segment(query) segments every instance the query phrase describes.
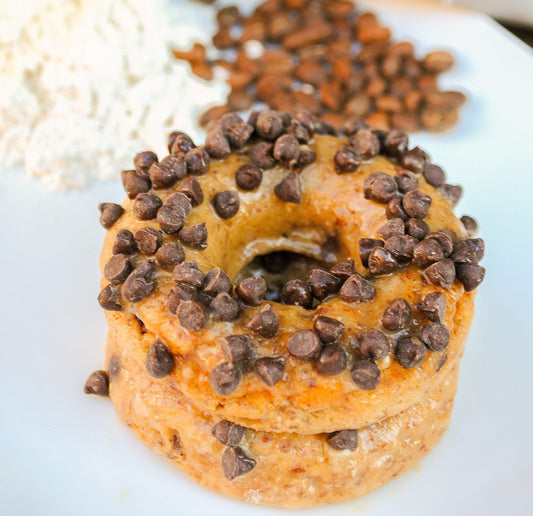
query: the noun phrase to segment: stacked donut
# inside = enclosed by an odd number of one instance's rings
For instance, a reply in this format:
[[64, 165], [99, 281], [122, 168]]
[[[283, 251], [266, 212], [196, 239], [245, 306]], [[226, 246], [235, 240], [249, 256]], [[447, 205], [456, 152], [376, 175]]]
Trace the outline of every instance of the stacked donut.
[[247, 122], [230, 113], [208, 126], [205, 145], [197, 147], [187, 135], [176, 131], [169, 136], [169, 155], [161, 160], [151, 151], [136, 155], [133, 169], [122, 174], [127, 197], [123, 204], [101, 203], [101, 223], [107, 230], [101, 261], [103, 276], [99, 300], [108, 320], [107, 368], [90, 375], [85, 392], [110, 395], [120, 416], [149, 445], [208, 488], [251, 502], [292, 507], [310, 506], [358, 497], [380, 486], [412, 466], [438, 442], [447, 427], [455, 393], [459, 362], [474, 309], [474, 291], [484, 277], [482, 239], [473, 238], [477, 225], [471, 217], [456, 218], [452, 211], [462, 189], [446, 183], [445, 173], [419, 147], [410, 149], [405, 132], [370, 130], [362, 120], [348, 120], [340, 137], [329, 125], [303, 112], [294, 117], [270, 110], [252, 113]]

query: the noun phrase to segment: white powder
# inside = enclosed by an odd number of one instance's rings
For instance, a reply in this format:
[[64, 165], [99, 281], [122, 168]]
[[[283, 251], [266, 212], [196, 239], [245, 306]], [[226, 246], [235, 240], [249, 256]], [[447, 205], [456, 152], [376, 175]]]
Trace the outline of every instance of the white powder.
[[166, 134], [179, 128], [198, 140], [202, 132], [195, 122], [206, 107], [224, 103], [229, 90], [224, 81], [226, 71], [218, 68], [215, 82], [207, 82], [190, 74], [189, 64], [172, 58], [171, 48], [189, 48], [195, 40], [207, 44], [215, 28], [215, 8], [189, 0], [27, 0], [23, 2], [0, 0], [0, 166], [4, 170], [20, 164], [30, 174], [40, 178], [47, 189], [58, 190], [84, 188], [94, 179], [106, 180], [118, 178], [121, 169], [132, 168], [132, 157], [137, 151], [150, 149], [162, 156], [166, 154]]

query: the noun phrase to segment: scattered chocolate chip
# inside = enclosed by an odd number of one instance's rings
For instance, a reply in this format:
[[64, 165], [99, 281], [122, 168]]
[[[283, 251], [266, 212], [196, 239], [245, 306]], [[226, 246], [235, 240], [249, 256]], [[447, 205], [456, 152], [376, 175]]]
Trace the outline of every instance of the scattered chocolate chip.
[[145, 363], [146, 369], [149, 375], [155, 378], [162, 378], [168, 376], [174, 368], [174, 357], [172, 353], [166, 345], [157, 338], [149, 348], [146, 354]]
[[134, 171], [123, 171], [121, 174], [122, 182], [125, 190], [127, 194], [130, 199], [134, 199], [139, 193], [144, 193], [149, 191], [151, 187], [151, 182], [149, 177], [145, 175], [141, 175]]
[[328, 444], [333, 448], [337, 450], [356, 450], [358, 446], [358, 429], [351, 429], [349, 430], [343, 430], [334, 432], [328, 435], [327, 440]]
[[322, 346], [321, 339], [315, 331], [309, 330], [300, 330], [292, 335], [287, 342], [287, 350], [295, 357], [309, 360], [314, 358], [320, 350]]
[[379, 235], [386, 240], [393, 236], [399, 236], [405, 234], [405, 226], [404, 221], [400, 218], [392, 218], [385, 223], [378, 231]]
[[193, 287], [189, 285], [185, 284], [179, 284], [171, 288], [169, 292], [167, 302], [167, 306], [170, 312], [175, 314], [179, 305], [180, 301], [185, 300], [190, 300], [194, 301], [197, 300], [198, 294], [197, 290]]
[[381, 380], [381, 372], [375, 361], [368, 359], [362, 359], [355, 362], [350, 371], [351, 378], [358, 387], [363, 390], [374, 390], [379, 384]]
[[204, 198], [202, 189], [200, 184], [196, 178], [191, 176], [186, 176], [183, 180], [177, 189], [179, 193], [183, 193], [185, 195], [190, 199], [192, 206], [197, 206], [203, 203]]
[[445, 183], [446, 179], [446, 175], [441, 167], [432, 163], [427, 163], [424, 168], [423, 175], [426, 181], [431, 185], [435, 187], [441, 186]]
[[219, 216], [224, 219], [229, 219], [236, 215], [238, 211], [240, 206], [240, 202], [238, 194], [236, 192], [228, 191], [223, 191], [216, 193], [212, 200], [213, 207]]
[[422, 327], [420, 335], [420, 339], [430, 351], [437, 352], [443, 351], [448, 346], [450, 339], [450, 333], [447, 327], [438, 322], [432, 322]]
[[386, 209], [386, 213], [387, 219], [399, 218], [404, 221], [407, 221], [409, 218], [403, 207], [402, 197], [396, 196], [388, 202]]
[[424, 275], [429, 281], [435, 285], [448, 290], [453, 284], [456, 273], [454, 265], [452, 261], [448, 259], [443, 259], [431, 265], [424, 270]]
[[419, 181], [416, 175], [412, 172], [408, 170], [401, 169], [394, 178], [398, 186], [399, 192], [405, 193], [417, 190], [419, 185]]
[[459, 241], [454, 245], [453, 250], [449, 258], [456, 263], [463, 263], [476, 264], [478, 263], [478, 259], [475, 253], [466, 241]]
[[227, 157], [231, 152], [231, 147], [229, 141], [223, 133], [221, 129], [217, 126], [216, 128], [209, 128], [206, 134], [205, 145], [205, 150], [208, 154], [210, 156], [215, 159], [223, 159]]
[[405, 224], [406, 231], [407, 235], [414, 237], [418, 240], [422, 240], [430, 231], [428, 224], [424, 221], [419, 219], [411, 218]]
[[191, 212], [192, 208], [192, 204], [189, 198], [185, 193], [181, 192], [175, 192], [168, 196], [164, 202], [164, 206], [170, 206], [177, 207], [181, 208], [186, 216]]
[[221, 292], [231, 293], [233, 289], [233, 285], [228, 275], [220, 268], [216, 267], [209, 271], [205, 277], [203, 292], [204, 292], [212, 296], [214, 296]]
[[263, 382], [270, 386], [274, 386], [276, 384], [282, 379], [285, 372], [285, 365], [286, 361], [283, 357], [280, 356], [276, 357], [264, 357], [259, 359], [254, 362], [254, 369]]
[[375, 275], [382, 274], [388, 274], [394, 271], [398, 266], [398, 262], [390, 251], [380, 247], [374, 247], [370, 254], [368, 258], [368, 267], [371, 273]]
[[441, 246], [443, 251], [444, 257], [448, 257], [452, 252], [454, 246], [451, 238], [445, 233], [441, 231], [436, 231], [438, 232], [433, 232], [427, 235], [425, 239], [433, 239], [437, 241]]
[[136, 231], [134, 236], [135, 242], [137, 247], [140, 252], [146, 255], [152, 255], [156, 253], [157, 249], [161, 246], [162, 242], [162, 235], [161, 231], [149, 226], [140, 229]]
[[126, 279], [132, 270], [132, 266], [128, 258], [123, 254], [117, 254], [112, 257], [107, 263], [104, 268], [104, 277], [111, 283], [115, 285], [123, 283]]
[[100, 292], [98, 296], [98, 301], [101, 307], [106, 310], [111, 311], [118, 311], [122, 310], [122, 306], [120, 300], [120, 291], [118, 287], [111, 285], [106, 285]]
[[412, 259], [415, 246], [418, 244], [418, 240], [413, 237], [406, 235], [402, 235], [398, 236], [393, 236], [388, 239], [385, 244], [385, 249], [391, 252], [399, 263], [407, 263]]
[[432, 200], [430, 196], [418, 190], [414, 190], [406, 193], [403, 199], [403, 207], [405, 211], [410, 217], [415, 218], [421, 219], [425, 218], [429, 210]]
[[364, 267], [368, 267], [368, 259], [372, 250], [377, 246], [380, 247], [384, 247], [384, 242], [381, 240], [367, 238], [359, 239], [359, 250], [360, 258], [361, 262]]
[[259, 306], [262, 302], [267, 290], [267, 284], [263, 277], [252, 277], [242, 280], [236, 288], [236, 293], [243, 302], [250, 306]]
[[252, 340], [250, 336], [243, 334], [241, 335], [233, 335], [227, 336], [221, 339], [221, 345], [224, 356], [230, 363], [236, 363], [246, 359], [250, 352], [251, 344]]
[[289, 134], [284, 134], [276, 139], [273, 150], [273, 154], [274, 158], [289, 167], [293, 167], [297, 164], [300, 152], [298, 141], [295, 137]]
[[483, 258], [485, 250], [485, 244], [482, 238], [471, 238], [470, 239], [466, 239], [464, 242], [470, 247], [475, 254], [477, 258], [478, 261], [481, 261]]
[[171, 154], [175, 154], [186, 153], [196, 147], [192, 139], [186, 134], [179, 131], [175, 131], [169, 134], [167, 144], [168, 150]]
[[133, 234], [130, 230], [126, 229], [120, 229], [117, 233], [113, 245], [112, 250], [112, 254], [123, 254], [127, 255], [135, 253], [137, 250]]
[[240, 307], [236, 300], [230, 296], [227, 292], [221, 292], [211, 301], [210, 306], [213, 311], [213, 317], [214, 319], [226, 322], [234, 320], [240, 316]]
[[316, 134], [336, 136], [337, 134], [335, 127], [334, 127], [326, 121], [322, 119], [320, 119], [315, 122], [315, 132]]
[[185, 160], [187, 168], [188, 173], [194, 176], [198, 176], [206, 174], [208, 172], [210, 165], [210, 160], [209, 155], [205, 149], [201, 148], [195, 148], [188, 151], [185, 155]]
[[478, 224], [476, 220], [472, 217], [467, 215], [463, 215], [460, 219], [464, 226], [468, 236], [471, 237], [475, 236], [478, 230]]
[[390, 302], [381, 317], [381, 323], [384, 328], [390, 331], [396, 331], [407, 328], [411, 322], [412, 318], [412, 311], [408, 302], [402, 298], [397, 298]]
[[352, 275], [356, 273], [355, 264], [353, 259], [350, 258], [344, 262], [338, 263], [331, 268], [329, 272], [334, 275], [338, 277], [343, 281], [347, 279]]
[[207, 229], [205, 223], [201, 223], [185, 228], [181, 229], [178, 234], [180, 241], [185, 245], [194, 249], [202, 250], [207, 247], [207, 242], [208, 234]]
[[105, 229], [109, 229], [121, 216], [124, 212], [124, 209], [120, 205], [113, 203], [101, 203], [97, 206], [100, 212], [100, 223]]
[[226, 395], [230, 394], [236, 390], [241, 380], [242, 375], [239, 369], [232, 364], [227, 362], [222, 362], [211, 371], [209, 379], [209, 383], [215, 392], [221, 395]]
[[323, 342], [327, 344], [333, 343], [338, 341], [345, 329], [345, 325], [340, 321], [336, 319], [325, 316], [317, 316], [314, 320], [313, 327], [320, 337]]
[[296, 118], [292, 118], [291, 122], [287, 128], [287, 133], [293, 136], [297, 139], [298, 143], [304, 143], [302, 144], [308, 143], [311, 138], [311, 134], [308, 128], [305, 124]]
[[160, 207], [161, 207], [162, 203], [161, 199], [156, 195], [152, 192], [138, 194], [133, 203], [133, 211], [136, 217], [142, 220], [149, 220], [155, 218]]
[[436, 239], [426, 239], [416, 245], [413, 251], [413, 264], [418, 267], [425, 268], [434, 263], [444, 258], [444, 252], [441, 245]]
[[275, 186], [274, 191], [276, 196], [282, 201], [292, 203], [299, 203], [301, 200], [301, 190], [297, 174], [291, 173], [283, 179], [280, 183]]
[[226, 420], [222, 420], [216, 423], [212, 429], [212, 435], [221, 443], [228, 446], [237, 446], [243, 438], [246, 428], [239, 425]]
[[445, 197], [447, 198], [450, 203], [454, 206], [458, 203], [462, 196], [463, 192], [463, 188], [459, 185], [444, 184], [444, 185], [440, 187], [440, 190]]
[[366, 128], [362, 128], [349, 138], [349, 146], [359, 155], [365, 159], [372, 157], [378, 154], [380, 150], [380, 142], [378, 137], [370, 130]]
[[334, 156], [335, 171], [339, 174], [351, 172], [355, 171], [359, 166], [362, 162], [362, 157], [355, 152], [352, 148], [345, 146], [338, 150]]
[[178, 242], [174, 242], [164, 244], [157, 250], [156, 255], [156, 260], [158, 265], [162, 268], [166, 270], [173, 270], [175, 266], [184, 261], [185, 259], [185, 254], [183, 248]]
[[384, 144], [383, 146], [386, 153], [391, 156], [399, 156], [407, 150], [409, 141], [407, 133], [396, 129], [393, 129], [387, 133], [384, 139]]
[[281, 293], [281, 298], [284, 304], [300, 306], [308, 309], [312, 307], [313, 299], [311, 288], [307, 282], [298, 279], [288, 281], [284, 286]]
[[300, 146], [300, 152], [298, 160], [294, 168], [298, 170], [301, 170], [312, 163], [316, 161], [316, 154], [315, 150], [310, 147], [306, 146]]
[[132, 303], [140, 301], [152, 293], [155, 288], [155, 281], [153, 277], [156, 268], [154, 262], [150, 261], [143, 261], [130, 273], [123, 286], [122, 292], [125, 299]]
[[181, 263], [174, 268], [173, 272], [173, 276], [177, 283], [186, 284], [192, 286], [196, 288], [200, 288], [203, 286], [205, 277], [194, 261], [190, 260], [186, 260]]
[[237, 477], [247, 473], [255, 467], [256, 463], [254, 459], [247, 456], [241, 448], [237, 447], [229, 447], [225, 449], [222, 458], [222, 469], [225, 476], [228, 480], [233, 480]]
[[407, 369], [415, 368], [425, 360], [426, 354], [426, 348], [422, 342], [418, 338], [406, 335], [402, 335], [397, 339], [395, 347], [395, 357], [398, 363], [403, 367]]
[[243, 190], [248, 191], [254, 190], [260, 186], [262, 180], [263, 174], [261, 170], [258, 166], [251, 164], [245, 164], [238, 169], [235, 175], [235, 179], [237, 186]]
[[256, 123], [256, 130], [259, 136], [267, 140], [275, 140], [282, 134], [284, 127], [283, 116], [278, 112], [270, 110], [264, 110], [259, 113]]
[[357, 273], [347, 279], [340, 290], [340, 296], [343, 301], [350, 302], [360, 302], [371, 301], [376, 296], [376, 290], [372, 282], [364, 278]]
[[147, 175], [149, 170], [153, 163], [157, 163], [158, 159], [157, 155], [151, 151], [145, 151], [136, 154], [133, 161], [135, 169], [137, 173]]
[[401, 153], [399, 161], [400, 161], [401, 166], [416, 173], [422, 173], [425, 167], [428, 157], [426, 153], [418, 147], [412, 149]]
[[258, 142], [252, 149], [250, 153], [250, 158], [253, 163], [259, 167], [263, 169], [270, 169], [275, 165], [276, 161], [273, 156], [273, 144], [268, 142]]
[[[369, 129], [370, 126], [363, 117], [351, 117], [345, 121], [342, 128], [342, 132], [347, 136], [352, 136], [358, 131], [362, 129]], [[378, 140], [379, 143], [379, 137]]]
[[465, 263], [457, 265], [457, 277], [464, 287], [465, 291], [469, 292], [477, 288], [484, 278], [485, 274], [485, 268], [479, 265], [473, 264], [468, 264]]
[[436, 372], [439, 372], [446, 363], [448, 358], [447, 355], [444, 355], [440, 357], [440, 358], [437, 365]]
[[152, 186], [154, 189], [171, 187], [177, 180], [184, 178], [187, 172], [187, 168], [184, 156], [171, 155], [164, 158], [161, 162], [159, 167], [150, 167], [150, 175], [152, 182]]
[[365, 178], [364, 185], [364, 194], [365, 198], [381, 203], [385, 204], [395, 197], [398, 191], [396, 183], [392, 177], [383, 172], [373, 172]]
[[330, 344], [323, 348], [315, 363], [315, 366], [318, 372], [325, 375], [335, 375], [340, 373], [346, 368], [347, 360], [346, 354], [342, 348], [337, 344]]
[[359, 345], [359, 349], [363, 357], [371, 359], [375, 361], [385, 358], [390, 353], [390, 345], [388, 339], [382, 331], [378, 329], [371, 329], [362, 334], [362, 336]]
[[433, 292], [428, 294], [418, 306], [419, 309], [423, 312], [427, 319], [433, 322], [443, 322], [445, 318], [446, 308], [446, 302], [445, 298], [443, 294], [439, 292]]
[[161, 228], [165, 233], [170, 234], [178, 233], [182, 228], [185, 222], [186, 214], [182, 207], [176, 204], [169, 203], [165, 203], [159, 210], [157, 213], [157, 220]]
[[191, 300], [181, 300], [178, 305], [176, 310], [176, 314], [181, 325], [186, 329], [192, 331], [198, 331], [202, 329], [205, 323], [205, 317], [204, 310], [200, 304]]
[[94, 394], [100, 396], [109, 396], [109, 380], [107, 372], [103, 370], [97, 370], [92, 373], [87, 380], [84, 386], [84, 390], [85, 394]]
[[231, 146], [237, 149], [241, 149], [247, 142], [254, 130], [253, 126], [243, 121], [240, 116], [235, 113], [227, 113], [220, 118], [220, 124], [223, 134], [228, 140]]
[[271, 305], [267, 304], [257, 312], [255, 316], [249, 321], [248, 327], [253, 331], [266, 338], [271, 338], [277, 333], [279, 326], [279, 321]]
[[307, 279], [312, 291], [314, 297], [321, 301], [331, 294], [338, 292], [341, 282], [339, 278], [327, 272], [320, 269], [312, 269], [309, 273]]

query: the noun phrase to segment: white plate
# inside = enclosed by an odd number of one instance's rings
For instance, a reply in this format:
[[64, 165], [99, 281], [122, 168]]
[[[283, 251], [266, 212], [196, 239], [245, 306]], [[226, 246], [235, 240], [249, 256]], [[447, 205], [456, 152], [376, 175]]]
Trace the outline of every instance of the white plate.
[[[410, 37], [420, 51], [443, 47], [453, 49], [459, 64], [445, 78], [446, 84], [466, 89], [470, 99], [457, 128], [445, 135], [417, 135], [411, 140], [429, 150], [435, 161], [446, 167], [451, 181], [462, 182], [467, 192], [457, 212], [474, 214], [481, 223], [481, 235], [487, 241], [487, 278], [478, 291], [477, 311], [464, 359], [451, 427], [440, 445], [413, 470], [363, 499], [305, 511], [313, 515], [513, 515], [532, 514], [530, 494], [533, 476], [531, 364], [533, 360], [531, 336], [531, 289], [533, 157], [531, 148], [533, 63], [532, 52], [486, 17], [460, 9], [417, 2], [371, 2], [372, 6], [393, 29], [396, 37]], [[288, 512], [243, 504], [205, 490], [147, 448], [117, 419], [110, 401], [83, 395], [82, 387], [89, 372], [102, 366], [106, 328], [102, 312], [95, 300], [98, 290], [98, 256], [104, 232], [98, 224], [97, 202], [122, 200], [121, 188], [117, 184], [99, 185], [87, 191], [58, 194], [44, 193], [39, 186], [14, 173], [0, 177], [1, 304], [2, 338], [0, 353], [0, 513], [8, 515], [170, 514], [273, 515]]]

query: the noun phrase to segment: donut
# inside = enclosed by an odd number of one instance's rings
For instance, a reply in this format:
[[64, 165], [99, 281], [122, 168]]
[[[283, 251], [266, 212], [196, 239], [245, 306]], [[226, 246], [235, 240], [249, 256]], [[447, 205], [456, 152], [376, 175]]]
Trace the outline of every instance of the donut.
[[405, 132], [371, 130], [362, 119], [348, 120], [341, 134], [304, 111], [294, 115], [268, 110], [252, 112], [247, 122], [232, 112], [209, 124], [204, 145], [199, 147], [185, 134], [176, 130], [168, 138], [169, 155], [161, 159], [149, 150], [135, 155], [134, 168], [121, 174], [127, 196], [123, 204], [101, 203], [100, 222], [107, 231], [101, 256], [102, 282], [98, 301], [104, 309], [109, 327], [106, 368], [92, 374], [84, 387], [87, 393], [109, 395], [120, 415], [146, 443], [208, 488], [251, 502], [292, 507], [310, 506], [363, 496], [411, 467], [434, 447], [448, 426], [455, 393], [459, 364], [474, 311], [475, 291], [484, 278], [484, 240], [475, 237], [477, 223], [471, 216], [455, 217], [453, 210], [463, 190], [446, 182], [446, 174], [420, 147], [411, 148]]

